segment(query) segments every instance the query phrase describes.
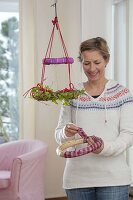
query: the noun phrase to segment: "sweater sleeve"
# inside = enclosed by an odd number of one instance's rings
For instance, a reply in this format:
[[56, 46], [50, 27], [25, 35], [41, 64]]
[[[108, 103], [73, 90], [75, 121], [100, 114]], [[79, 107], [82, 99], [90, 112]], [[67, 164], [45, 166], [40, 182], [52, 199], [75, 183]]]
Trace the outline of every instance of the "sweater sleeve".
[[133, 97], [130, 102], [123, 104], [121, 108], [120, 121], [120, 133], [116, 140], [112, 142], [110, 142], [104, 141], [104, 148], [100, 154], [98, 155], [109, 156], [116, 156], [122, 153], [131, 146], [133, 145]]
[[57, 143], [60, 144], [61, 144], [69, 140], [71, 140], [75, 138], [73, 137], [67, 137], [64, 132], [64, 131], [66, 124], [71, 123], [71, 107], [69, 106], [62, 106], [60, 112], [58, 123], [58, 124], [55, 130], [55, 138]]

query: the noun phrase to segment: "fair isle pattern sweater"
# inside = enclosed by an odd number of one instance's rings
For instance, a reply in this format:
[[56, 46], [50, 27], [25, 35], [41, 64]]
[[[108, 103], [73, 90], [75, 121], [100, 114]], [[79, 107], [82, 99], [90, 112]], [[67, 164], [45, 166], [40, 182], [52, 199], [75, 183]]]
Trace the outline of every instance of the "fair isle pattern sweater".
[[[89, 187], [116, 186], [119, 185], [126, 185], [131, 183], [131, 175], [129, 167], [127, 164], [124, 152], [133, 144], [133, 98], [128, 89], [113, 80], [109, 80], [106, 85], [104, 90], [100, 96], [96, 98], [92, 97], [87, 93], [72, 101], [70, 106], [62, 106], [59, 119], [58, 125], [55, 131], [55, 135], [56, 141], [60, 144], [68, 140], [70, 140], [81, 137], [78, 134], [74, 137], [66, 137], [64, 133], [64, 128], [67, 123], [73, 123], [82, 128], [89, 135], [94, 135], [99, 137], [103, 139], [104, 143], [104, 148], [100, 154], [89, 153], [83, 156], [78, 157], [74, 158], [67, 158], [66, 163], [63, 179], [63, 187], [66, 189]], [[80, 83], [77, 88], [79, 89], [83, 88], [83, 83]], [[78, 146], [75, 148], [82, 148], [82, 145]]]

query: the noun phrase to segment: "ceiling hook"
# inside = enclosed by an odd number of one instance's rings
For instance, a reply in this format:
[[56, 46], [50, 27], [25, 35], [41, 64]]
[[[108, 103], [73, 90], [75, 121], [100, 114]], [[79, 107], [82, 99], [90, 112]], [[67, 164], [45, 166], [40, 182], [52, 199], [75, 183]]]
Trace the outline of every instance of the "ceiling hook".
[[56, 3], [57, 5], [57, 0], [54, 0], [52, 5], [51, 6], [51, 7], [55, 7], [55, 17], [57, 17], [57, 8]]

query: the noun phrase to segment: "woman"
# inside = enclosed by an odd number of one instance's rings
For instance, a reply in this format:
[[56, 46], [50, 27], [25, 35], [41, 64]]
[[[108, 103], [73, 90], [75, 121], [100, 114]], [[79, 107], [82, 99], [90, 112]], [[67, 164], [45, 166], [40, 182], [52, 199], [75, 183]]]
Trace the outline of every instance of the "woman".
[[[55, 133], [56, 141], [60, 144], [79, 137], [77, 132], [79, 127], [83, 129], [88, 136], [94, 135], [101, 138], [103, 142], [102, 146], [94, 152], [75, 158], [68, 158], [66, 161], [66, 166], [64, 171], [63, 186], [65, 189], [69, 200], [128, 200], [129, 192], [129, 186], [131, 183], [131, 177], [130, 170], [127, 164], [125, 156], [125, 152], [133, 143], [133, 98], [128, 89], [113, 80], [108, 80], [105, 76], [105, 70], [110, 58], [109, 49], [106, 41], [102, 38], [98, 37], [87, 40], [81, 43], [80, 47], [79, 58], [82, 64], [84, 72], [88, 79], [85, 83], [81, 83], [76, 87], [79, 89], [85, 88], [85, 94], [74, 100], [72, 100], [70, 106], [62, 107], [61, 109], [59, 121]], [[88, 141], [89, 144], [94, 142], [91, 137]]]

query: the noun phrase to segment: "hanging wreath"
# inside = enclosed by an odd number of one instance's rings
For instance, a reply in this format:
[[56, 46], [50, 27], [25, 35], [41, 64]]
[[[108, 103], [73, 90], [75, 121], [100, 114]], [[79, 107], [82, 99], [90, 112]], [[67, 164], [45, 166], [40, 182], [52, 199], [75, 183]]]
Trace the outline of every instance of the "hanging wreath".
[[39, 83], [38, 82], [37, 86], [34, 87], [29, 90], [25, 93], [25, 97], [30, 91], [30, 97], [38, 101], [50, 101], [56, 104], [58, 104], [58, 102], [64, 103], [62, 104], [66, 106], [70, 105], [70, 100], [75, 99], [79, 98], [77, 97], [84, 93], [84, 90], [78, 90], [70, 88], [66, 88], [62, 90], [54, 91], [53, 90], [53, 89], [48, 86], [45, 86]]
[[[69, 57], [63, 38], [60, 28], [57, 16], [56, 5], [56, 3], [54, 4], [55, 8], [55, 16], [54, 20], [52, 20], [53, 27], [51, 35], [49, 41], [45, 56], [42, 61], [42, 70], [41, 83], [39, 83], [35, 86], [28, 90], [24, 95], [25, 98], [28, 94], [30, 94], [29, 96], [35, 100], [40, 101], [50, 101], [56, 104], [59, 102], [63, 103], [63, 105], [68, 105], [70, 104], [70, 100], [78, 98], [78, 96], [82, 95], [84, 93], [84, 89], [80, 90], [78, 90], [76, 89], [71, 81], [70, 71], [71, 65], [74, 61], [74, 59], [70, 57]], [[64, 64], [68, 66], [68, 78], [69, 82], [68, 87], [61, 90], [54, 91], [52, 88], [47, 85], [44, 84], [45, 77], [45, 71], [46, 65], [53, 65], [60, 64]], [[64, 56], [62, 57], [57, 58], [53, 58], [51, 57], [51, 53], [53, 42], [54, 34], [55, 30], [58, 31], [61, 42], [62, 48], [63, 48]]]

